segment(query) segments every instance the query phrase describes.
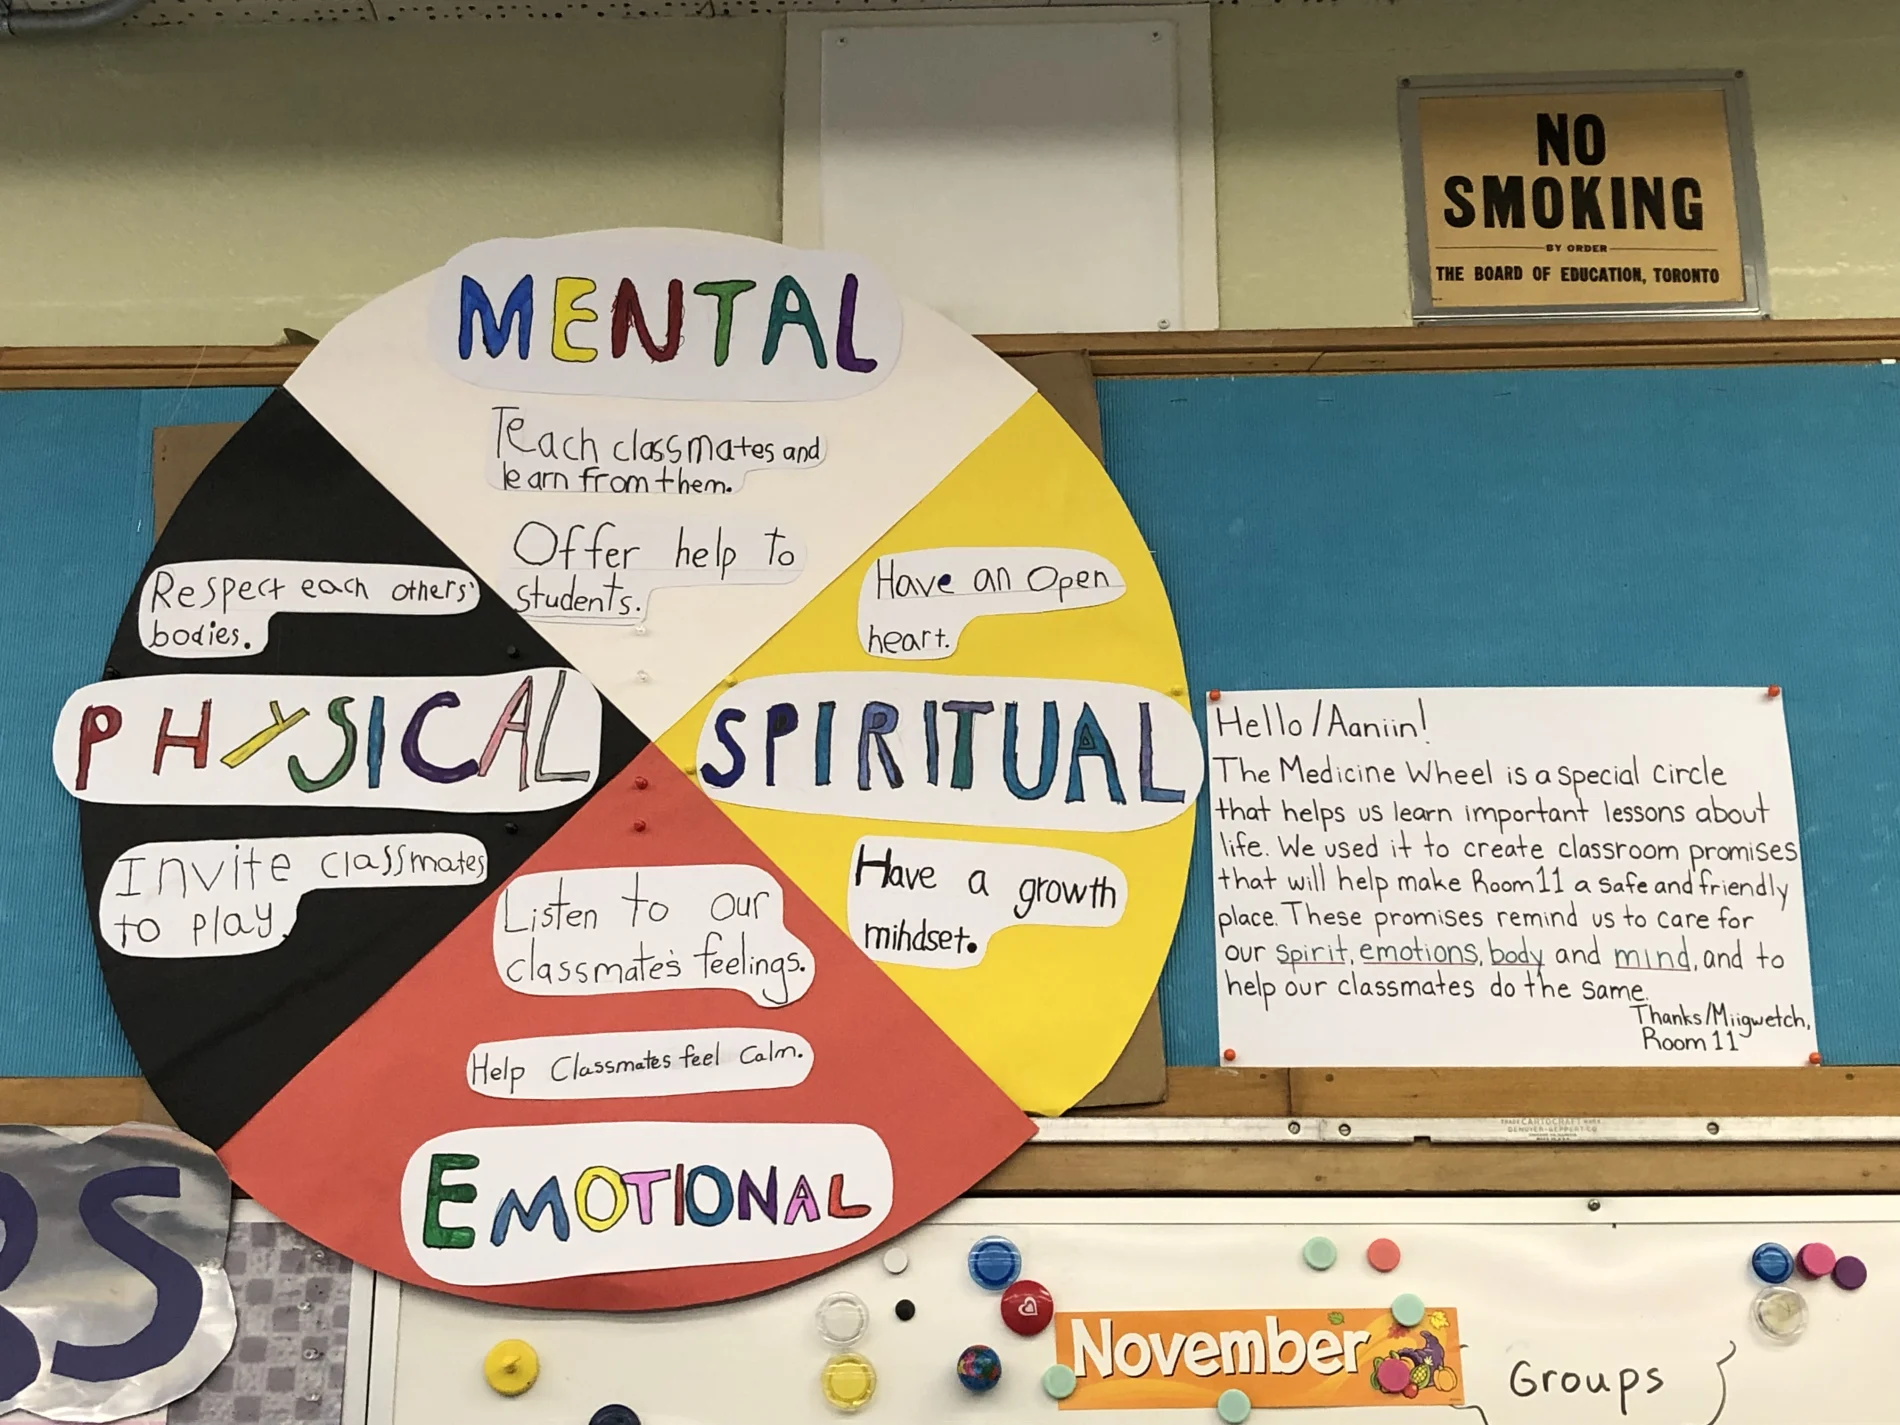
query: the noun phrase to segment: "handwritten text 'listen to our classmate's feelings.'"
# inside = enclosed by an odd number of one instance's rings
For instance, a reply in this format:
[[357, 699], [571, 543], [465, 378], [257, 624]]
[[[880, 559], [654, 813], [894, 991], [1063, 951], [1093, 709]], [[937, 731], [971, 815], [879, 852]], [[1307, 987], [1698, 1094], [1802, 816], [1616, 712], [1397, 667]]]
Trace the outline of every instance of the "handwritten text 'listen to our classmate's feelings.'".
[[1799, 845], [1781, 702], [1756, 689], [1617, 688], [1228, 693], [1208, 710], [1219, 1000], [1225, 1047], [1295, 1063], [1801, 1063], [1815, 1044]]

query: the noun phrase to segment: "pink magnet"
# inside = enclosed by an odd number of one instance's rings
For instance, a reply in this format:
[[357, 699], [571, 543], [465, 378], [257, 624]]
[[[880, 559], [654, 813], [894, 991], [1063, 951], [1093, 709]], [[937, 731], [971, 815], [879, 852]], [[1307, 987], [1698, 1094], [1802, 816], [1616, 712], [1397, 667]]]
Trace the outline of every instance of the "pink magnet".
[[1842, 1256], [1835, 1261], [1831, 1275], [1835, 1284], [1845, 1290], [1857, 1290], [1866, 1283], [1868, 1275], [1866, 1265], [1856, 1256]]
[[1402, 1393], [1412, 1382], [1412, 1365], [1410, 1361], [1395, 1355], [1385, 1357], [1379, 1362], [1376, 1373], [1377, 1383], [1386, 1393]]
[[1820, 1243], [1809, 1243], [1799, 1249], [1796, 1260], [1798, 1268], [1805, 1278], [1817, 1279], [1831, 1273], [1836, 1263], [1836, 1255], [1830, 1247]]
[[1376, 1270], [1382, 1273], [1388, 1273], [1396, 1269], [1400, 1262], [1401, 1256], [1400, 1250], [1396, 1243], [1386, 1238], [1379, 1238], [1370, 1243], [1366, 1252], [1367, 1261]]

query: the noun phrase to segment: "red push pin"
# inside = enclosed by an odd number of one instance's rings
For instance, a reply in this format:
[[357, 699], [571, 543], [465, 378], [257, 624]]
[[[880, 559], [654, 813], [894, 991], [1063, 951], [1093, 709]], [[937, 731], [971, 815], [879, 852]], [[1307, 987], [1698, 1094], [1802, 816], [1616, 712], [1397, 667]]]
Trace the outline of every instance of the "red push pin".
[[1237, 1055], [1235, 1050], [1231, 1048], [1224, 1048], [1222, 1052], [1223, 1060], [1231, 1062], [1236, 1059]]
[[643, 819], [636, 819], [632, 824], [632, 830], [637, 833], [644, 833], [648, 828], [647, 822]]
[[1809, 1054], [1807, 1062], [1813, 1066], [1820, 1066], [1823, 1062], [1823, 1055], [1818, 1051], [1813, 1051]]
[[1766, 688], [1766, 696], [1770, 699], [1778, 698], [1781, 694], [1781, 686], [1772, 684]]
[[636, 775], [633, 779], [633, 785], [636, 790], [646, 790], [649, 786], [649, 781], [647, 777], [643, 775]]
[[1209, 702], [1217, 702], [1221, 700], [1221, 692], [1217, 689], [1209, 689], [1207, 696]]

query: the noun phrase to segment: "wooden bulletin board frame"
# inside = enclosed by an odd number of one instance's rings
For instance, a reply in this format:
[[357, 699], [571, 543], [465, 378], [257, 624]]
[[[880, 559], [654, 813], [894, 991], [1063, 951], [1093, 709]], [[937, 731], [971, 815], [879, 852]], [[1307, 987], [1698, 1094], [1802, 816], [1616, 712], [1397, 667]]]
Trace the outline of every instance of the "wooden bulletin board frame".
[[[1128, 1120], [1175, 1118], [1338, 1123], [1355, 1119], [1664, 1119], [1701, 1124], [1707, 1140], [1645, 1143], [1388, 1141], [1372, 1144], [1285, 1134], [1262, 1142], [1214, 1131], [1204, 1143], [1070, 1142], [1030, 1144], [979, 1186], [985, 1192], [1527, 1193], [1900, 1192], [1900, 1065], [1787, 1069], [1169, 1069], [1167, 1101], [1150, 1107], [1077, 1111]], [[994, 336], [984, 340], [1002, 356], [1080, 353], [1096, 377], [1900, 362], [1900, 320], [1738, 323], [1711, 320], [1364, 329]], [[0, 348], [0, 390], [282, 384], [310, 348], [309, 347]], [[0, 1121], [99, 1125], [164, 1116], [142, 1079], [0, 1079]], [[1785, 1142], [1724, 1142], [1725, 1122], [1740, 1118], [1786, 1120]], [[1800, 1122], [1858, 1120], [1839, 1142], [1804, 1141]]]

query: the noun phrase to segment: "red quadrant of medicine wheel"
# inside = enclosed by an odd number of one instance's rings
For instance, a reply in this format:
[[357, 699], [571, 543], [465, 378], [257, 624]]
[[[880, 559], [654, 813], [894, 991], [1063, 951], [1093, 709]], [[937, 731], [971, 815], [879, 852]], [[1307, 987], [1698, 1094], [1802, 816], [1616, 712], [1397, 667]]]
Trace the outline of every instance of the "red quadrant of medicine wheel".
[[[658, 1309], [740, 1297], [800, 1279], [899, 1234], [965, 1191], [1032, 1136], [1030, 1121], [803, 892], [787, 880], [705, 795], [656, 748], [647, 748], [523, 865], [521, 873], [594, 867], [747, 862], [768, 870], [783, 888], [785, 926], [814, 954], [814, 977], [806, 995], [781, 1009], [767, 1009], [734, 991], [701, 989], [587, 996], [528, 996], [506, 988], [495, 968], [491, 932], [498, 891], [267, 1103], [219, 1152], [235, 1181], [284, 1220], [353, 1260], [403, 1280], [482, 1299], [531, 1306], [603, 1310]], [[499, 1287], [450, 1287], [427, 1276], [408, 1254], [399, 1213], [399, 1188], [410, 1154], [425, 1141], [451, 1130], [502, 1125], [673, 1120], [755, 1122], [851, 1122], [878, 1132], [894, 1164], [891, 1214], [873, 1235], [846, 1249], [785, 1260], [609, 1274]], [[478, 1095], [465, 1084], [468, 1051], [481, 1042], [541, 1035], [754, 1024], [801, 1034], [813, 1047], [812, 1070], [798, 1086], [658, 1098], [523, 1102]]]

